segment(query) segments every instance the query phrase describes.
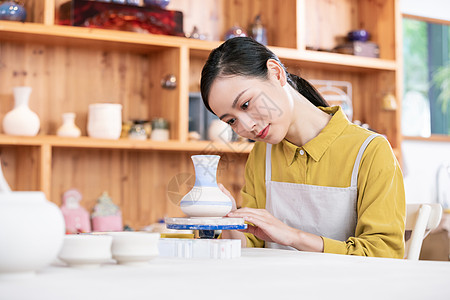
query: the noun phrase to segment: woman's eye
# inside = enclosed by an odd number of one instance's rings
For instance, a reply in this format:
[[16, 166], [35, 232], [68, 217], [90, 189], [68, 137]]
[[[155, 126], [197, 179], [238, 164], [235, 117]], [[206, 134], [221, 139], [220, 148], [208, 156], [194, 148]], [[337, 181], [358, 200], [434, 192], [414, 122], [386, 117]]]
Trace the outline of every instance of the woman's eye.
[[249, 101], [247, 101], [241, 105], [241, 109], [246, 110], [247, 109], [249, 105]]
[[231, 126], [232, 125], [235, 123], [236, 119], [234, 118], [231, 119], [226, 122], [226, 123]]

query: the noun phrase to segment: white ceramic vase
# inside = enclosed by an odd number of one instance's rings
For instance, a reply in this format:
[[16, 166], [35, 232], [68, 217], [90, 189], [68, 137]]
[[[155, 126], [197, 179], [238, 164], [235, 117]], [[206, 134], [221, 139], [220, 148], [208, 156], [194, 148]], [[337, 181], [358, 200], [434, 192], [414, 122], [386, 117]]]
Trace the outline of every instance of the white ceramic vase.
[[224, 122], [220, 120], [217, 119], [212, 121], [208, 129], [208, 137], [211, 141], [221, 143], [227, 143], [231, 141], [233, 132], [231, 126]]
[[31, 87], [25, 86], [21, 86], [19, 87], [14, 87], [13, 89], [15, 104], [14, 109], [6, 114], [3, 120], [3, 129], [5, 133], [9, 135], [28, 136], [35, 136], [39, 132], [40, 126], [40, 121], [38, 116], [35, 112], [31, 111], [28, 105], [29, 99], [32, 89]]
[[223, 217], [231, 211], [232, 205], [231, 199], [220, 190], [217, 184], [216, 179], [217, 168], [220, 158], [218, 155], [195, 155], [191, 157], [195, 170], [195, 183], [193, 188], [181, 200], [180, 205], [183, 212], [190, 217]]
[[62, 245], [65, 232], [65, 227], [62, 213], [56, 205], [46, 200], [45, 195], [41, 192], [0, 192], [0, 239], [1, 243], [0, 252], [0, 278], [9, 277], [16, 278], [34, 276], [36, 271], [49, 264], [56, 258]]
[[64, 113], [63, 115], [62, 113], [63, 124], [59, 127], [57, 131], [57, 135], [63, 137], [79, 137], [81, 134], [81, 130], [76, 126], [75, 121], [76, 114], [74, 113]]
[[104, 103], [97, 103], [89, 105], [88, 121], [87, 130], [89, 136], [94, 138], [111, 139], [117, 139], [120, 137], [122, 129], [122, 104]]

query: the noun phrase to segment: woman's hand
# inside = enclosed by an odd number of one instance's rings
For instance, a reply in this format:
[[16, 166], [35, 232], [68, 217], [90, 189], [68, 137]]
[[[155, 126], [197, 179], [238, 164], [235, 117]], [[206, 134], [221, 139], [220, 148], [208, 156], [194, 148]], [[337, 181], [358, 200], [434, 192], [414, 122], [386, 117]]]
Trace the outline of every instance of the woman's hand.
[[224, 193], [231, 199], [232, 203], [232, 207], [231, 212], [235, 211], [237, 207], [236, 204], [236, 202], [234, 198], [231, 194], [223, 185], [224, 184], [219, 183], [218, 186], [220, 190]]
[[226, 216], [231, 217], [240, 217], [253, 224], [248, 224], [247, 229], [239, 231], [243, 232], [248, 232], [265, 241], [278, 243], [279, 244], [289, 246], [293, 246], [295, 241], [299, 238], [300, 231], [285, 224], [264, 209], [242, 208], [231, 212]]

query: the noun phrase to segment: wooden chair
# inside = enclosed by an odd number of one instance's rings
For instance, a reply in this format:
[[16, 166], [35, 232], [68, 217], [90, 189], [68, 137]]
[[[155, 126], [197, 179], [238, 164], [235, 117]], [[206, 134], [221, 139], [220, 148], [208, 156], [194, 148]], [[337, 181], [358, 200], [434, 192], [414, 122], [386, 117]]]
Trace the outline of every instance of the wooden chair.
[[442, 217], [442, 205], [434, 203], [432, 204], [407, 204], [406, 213], [405, 240], [405, 259], [414, 260], [418, 260], [422, 246], [423, 240], [429, 233], [432, 230], [438, 226]]

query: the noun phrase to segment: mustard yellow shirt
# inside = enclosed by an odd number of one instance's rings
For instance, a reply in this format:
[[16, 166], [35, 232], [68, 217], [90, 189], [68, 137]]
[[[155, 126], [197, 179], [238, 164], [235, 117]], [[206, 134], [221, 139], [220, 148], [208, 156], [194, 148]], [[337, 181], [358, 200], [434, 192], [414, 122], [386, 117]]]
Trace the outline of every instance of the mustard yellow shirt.
[[[333, 240], [323, 236], [324, 245], [324, 252], [331, 253], [381, 257], [403, 258], [404, 253], [405, 196], [402, 172], [389, 143], [385, 138], [377, 137], [367, 147], [362, 157], [358, 174], [357, 223], [354, 236], [345, 241]], [[324, 111], [333, 115], [326, 127], [313, 139], [301, 147], [296, 146], [285, 140], [278, 144], [272, 146], [272, 181], [335, 187], [349, 187], [351, 183], [351, 175], [356, 157], [361, 145], [372, 132], [349, 122], [339, 107], [319, 108]], [[257, 141], [246, 162], [245, 185], [241, 191], [243, 207], [258, 208], [265, 208], [266, 200], [266, 191], [264, 178], [265, 172], [266, 143]], [[251, 234], [247, 234], [247, 247], [264, 247], [264, 241], [258, 239]], [[307, 155], [299, 155], [300, 148], [305, 151]]]

